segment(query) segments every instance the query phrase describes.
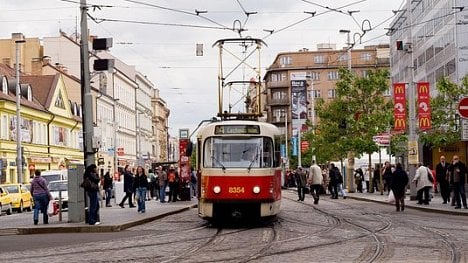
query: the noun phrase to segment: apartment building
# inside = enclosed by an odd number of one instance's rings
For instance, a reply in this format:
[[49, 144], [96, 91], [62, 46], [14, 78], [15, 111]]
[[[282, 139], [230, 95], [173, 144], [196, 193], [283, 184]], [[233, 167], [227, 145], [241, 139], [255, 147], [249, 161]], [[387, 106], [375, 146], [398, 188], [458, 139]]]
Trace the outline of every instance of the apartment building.
[[[305, 123], [307, 119], [315, 124], [318, 122], [315, 109], [315, 101], [319, 98], [326, 100], [333, 100], [336, 95], [336, 83], [339, 78], [339, 69], [348, 67], [350, 58], [352, 71], [364, 77], [372, 70], [389, 68], [389, 45], [367, 46], [361, 49], [353, 49], [349, 51], [345, 49], [337, 49], [335, 44], [319, 44], [316, 51], [305, 49], [294, 52], [279, 53], [271, 65], [267, 69], [264, 77], [266, 98], [265, 106], [267, 122], [273, 123], [285, 132], [287, 126], [289, 137], [292, 130], [306, 129]], [[303, 99], [292, 97], [295, 88], [302, 88], [306, 91]], [[299, 103], [304, 104], [304, 110], [298, 116], [294, 113], [298, 108]]]

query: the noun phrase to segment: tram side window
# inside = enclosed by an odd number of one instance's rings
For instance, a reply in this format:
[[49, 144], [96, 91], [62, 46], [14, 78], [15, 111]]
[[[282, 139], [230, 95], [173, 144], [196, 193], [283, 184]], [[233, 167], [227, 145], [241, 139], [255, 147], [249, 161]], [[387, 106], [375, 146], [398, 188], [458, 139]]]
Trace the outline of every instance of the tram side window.
[[263, 138], [263, 143], [262, 166], [260, 167], [273, 167], [273, 155], [274, 151], [273, 142], [270, 138], [265, 138], [267, 137]]

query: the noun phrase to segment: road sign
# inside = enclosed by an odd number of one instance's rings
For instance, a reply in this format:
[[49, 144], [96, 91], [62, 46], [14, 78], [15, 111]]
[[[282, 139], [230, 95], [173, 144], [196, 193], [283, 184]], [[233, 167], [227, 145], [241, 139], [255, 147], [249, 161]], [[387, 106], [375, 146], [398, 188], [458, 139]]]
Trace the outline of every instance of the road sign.
[[467, 97], [460, 99], [458, 106], [458, 111], [461, 117], [466, 118], [468, 118], [468, 97]]
[[373, 137], [373, 141], [380, 146], [389, 146], [390, 144], [391, 138], [391, 134], [389, 133], [381, 133]]

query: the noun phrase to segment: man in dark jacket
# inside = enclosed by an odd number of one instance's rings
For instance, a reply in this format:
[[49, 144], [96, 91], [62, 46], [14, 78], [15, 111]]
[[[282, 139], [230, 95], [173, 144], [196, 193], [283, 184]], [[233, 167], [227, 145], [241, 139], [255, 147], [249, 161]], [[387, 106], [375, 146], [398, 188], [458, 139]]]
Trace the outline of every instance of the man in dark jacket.
[[107, 171], [104, 176], [103, 188], [105, 192], [106, 207], [112, 207], [110, 203], [110, 201], [112, 197], [112, 195], [113, 181], [109, 171]]
[[302, 167], [299, 166], [296, 171], [296, 180], [298, 196], [298, 200], [296, 201], [304, 201], [305, 197], [306, 186], [307, 182], [306, 175], [302, 168]]
[[404, 211], [405, 203], [404, 201], [405, 197], [406, 188], [408, 184], [409, 180], [408, 174], [403, 170], [402, 165], [401, 163], [397, 163], [396, 168], [392, 175], [392, 177], [390, 181], [391, 185], [389, 186], [393, 193], [395, 198], [396, 211]]
[[464, 208], [468, 209], [464, 185], [466, 172], [467, 172], [465, 164], [460, 161], [458, 155], [454, 155], [452, 165], [448, 168], [450, 177], [449, 178], [450, 183], [453, 187], [455, 200], [456, 204], [455, 209], [461, 209], [461, 203], [463, 203]]
[[449, 165], [445, 160], [445, 156], [441, 156], [440, 159], [440, 163], [436, 165], [436, 180], [439, 184], [440, 190], [441, 195], [443, 199], [443, 204], [447, 204], [450, 200], [450, 185], [447, 177], [447, 173], [449, 166]]
[[125, 195], [121, 202], [119, 203], [119, 207], [124, 208], [124, 203], [128, 198], [129, 206], [131, 208], [135, 207], [135, 204], [134, 206], [132, 198], [133, 192], [133, 181], [134, 177], [129, 167], [129, 165], [126, 165], [124, 171], [124, 189]]
[[340, 173], [338, 168], [332, 163], [330, 164], [329, 177], [330, 182], [329, 180], [331, 194], [331, 198], [334, 199], [338, 199], [338, 187], [340, 183]]

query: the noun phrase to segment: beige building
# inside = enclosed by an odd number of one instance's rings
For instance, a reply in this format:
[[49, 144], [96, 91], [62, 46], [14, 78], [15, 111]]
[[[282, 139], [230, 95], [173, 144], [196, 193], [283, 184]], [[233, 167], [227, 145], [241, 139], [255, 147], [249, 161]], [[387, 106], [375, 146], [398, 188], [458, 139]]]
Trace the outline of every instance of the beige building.
[[[77, 103], [69, 100], [66, 85], [62, 74], [58, 73], [52, 75], [34, 76], [20, 75], [21, 89], [21, 106], [20, 121], [21, 145], [23, 149], [23, 173], [22, 182], [27, 182], [36, 169], [45, 170], [66, 168], [70, 163], [83, 163], [82, 144], [81, 136], [82, 132], [81, 110]], [[13, 69], [7, 65], [0, 64], [0, 153], [1, 157], [0, 182], [18, 182], [17, 173], [16, 158], [18, 153], [16, 149], [17, 144], [16, 117], [16, 81]]]
[[169, 156], [170, 151], [169, 146], [168, 119], [171, 111], [167, 107], [167, 103], [160, 97], [158, 89], [153, 89], [153, 95], [151, 100], [153, 111], [152, 128], [153, 130], [155, 143], [160, 147], [155, 147], [153, 150], [156, 156], [154, 157], [161, 162], [165, 162], [172, 161]]
[[315, 106], [315, 100], [319, 98], [326, 100], [331, 100], [335, 98], [336, 94], [336, 83], [339, 78], [339, 69], [348, 67], [349, 58], [348, 57], [351, 53], [351, 65], [352, 71], [360, 75], [365, 76], [371, 70], [382, 68], [389, 68], [389, 45], [369, 46], [359, 49], [352, 49], [350, 53], [345, 49], [337, 50], [335, 45], [329, 44], [319, 44], [316, 51], [311, 51], [304, 49], [294, 52], [286, 52], [278, 54], [271, 66], [268, 67], [264, 78], [266, 98], [264, 107], [267, 121], [276, 125], [284, 132], [287, 124], [288, 126], [288, 134], [291, 135], [292, 129], [297, 129], [297, 127], [292, 127], [293, 110], [297, 109], [296, 101], [292, 101], [292, 83], [298, 83], [305, 86], [306, 92], [306, 98], [304, 110], [302, 117], [302, 124], [305, 123], [305, 119], [312, 121], [316, 124], [318, 120], [316, 117]]

